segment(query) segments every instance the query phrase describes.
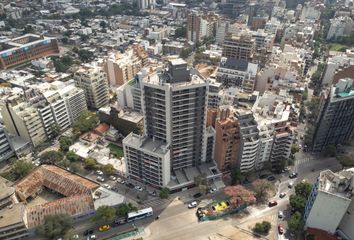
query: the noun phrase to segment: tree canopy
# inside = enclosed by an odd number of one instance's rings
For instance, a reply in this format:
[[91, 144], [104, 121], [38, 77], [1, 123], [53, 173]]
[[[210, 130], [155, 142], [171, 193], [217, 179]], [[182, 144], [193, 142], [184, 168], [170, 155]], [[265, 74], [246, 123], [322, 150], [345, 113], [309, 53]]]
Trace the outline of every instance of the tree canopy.
[[40, 157], [41, 163], [50, 164], [54, 164], [60, 162], [63, 158], [63, 154], [61, 152], [55, 151], [47, 151], [40, 155]]
[[103, 165], [102, 170], [106, 175], [112, 175], [116, 173], [116, 171], [112, 164], [105, 164], [107, 165]]
[[295, 232], [302, 229], [299, 228], [302, 226], [302, 216], [300, 212], [295, 212], [291, 217], [289, 221], [288, 220], [288, 225], [289, 229], [293, 232]]
[[72, 138], [67, 136], [62, 136], [59, 138], [60, 150], [64, 152], [65, 152], [69, 151], [69, 147], [73, 144]]
[[99, 223], [97, 222], [106, 223], [113, 220], [115, 218], [116, 214], [116, 210], [114, 207], [106, 206], [101, 206], [96, 210], [96, 214], [92, 218], [93, 221]]
[[237, 185], [235, 186], [229, 186], [225, 188], [224, 189], [224, 193], [228, 196], [230, 197], [230, 203], [235, 206], [238, 206], [242, 204], [251, 204], [255, 203], [256, 199], [253, 193], [242, 186], [241, 185]]
[[46, 216], [45, 219], [45, 223], [37, 228], [37, 232], [41, 235], [47, 238], [52, 239], [56, 239], [59, 237], [63, 237], [69, 229], [71, 229], [73, 225], [73, 221], [71, 217], [69, 215], [63, 214], [59, 214], [61, 215], [54, 215]]
[[79, 160], [80, 159], [80, 155], [79, 157], [75, 152], [71, 151], [68, 151], [66, 155], [66, 158], [71, 162], [75, 162]]
[[88, 169], [92, 169], [92, 170], [96, 169], [98, 164], [96, 160], [93, 158], [89, 157], [85, 159], [84, 162], [86, 168]]
[[231, 183], [232, 185], [240, 183], [242, 179], [242, 177], [240, 169], [236, 167], [236, 168], [231, 169], [230, 175], [231, 179]]
[[312, 185], [310, 183], [306, 182], [302, 182], [298, 184], [295, 187], [295, 191], [296, 195], [298, 195], [304, 197], [306, 199], [308, 198], [312, 190]]
[[169, 196], [169, 189], [165, 188], [163, 188], [160, 192], [159, 196], [160, 196], [161, 199], [167, 199]]
[[274, 187], [273, 183], [265, 179], [257, 179], [259, 180], [255, 180], [252, 184], [253, 188], [257, 201], [261, 202], [267, 200], [267, 198], [269, 194], [270, 191], [274, 191], [275, 187]]
[[270, 229], [271, 229], [271, 223], [267, 221], [264, 221], [260, 223], [256, 223], [256, 224], [253, 230], [258, 233], [263, 234], [268, 234]]
[[74, 123], [74, 130], [79, 131], [82, 133], [87, 132], [91, 130], [96, 126], [98, 122], [98, 118], [96, 113], [88, 111], [83, 111], [80, 115], [78, 120]]
[[34, 167], [32, 163], [24, 160], [15, 160], [12, 164], [11, 169], [12, 175], [13, 173], [16, 179], [20, 179], [24, 177], [31, 172], [31, 171]]

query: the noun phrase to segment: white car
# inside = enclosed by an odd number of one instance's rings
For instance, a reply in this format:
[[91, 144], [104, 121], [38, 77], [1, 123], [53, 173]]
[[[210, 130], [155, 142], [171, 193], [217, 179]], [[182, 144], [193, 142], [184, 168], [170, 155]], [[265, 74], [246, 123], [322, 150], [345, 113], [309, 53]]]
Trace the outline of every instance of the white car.
[[282, 219], [284, 216], [284, 215], [283, 211], [279, 211], [278, 214], [278, 218]]
[[141, 192], [143, 191], [143, 188], [142, 187], [137, 185], [136, 187], [135, 185], [135, 189]]
[[188, 208], [195, 208], [197, 206], [197, 202], [195, 201], [191, 202], [188, 206]]
[[122, 179], [118, 177], [117, 180], [118, 183], [121, 183], [122, 181]]
[[111, 189], [111, 186], [106, 183], [107, 184], [103, 184], [103, 186], [107, 189]]
[[103, 177], [99, 176], [95, 179], [100, 182], [104, 182], [105, 180]]
[[100, 176], [104, 174], [103, 173], [101, 170], [97, 170], [96, 173], [96, 174]]
[[217, 189], [215, 188], [210, 188], [209, 191], [209, 193], [213, 193], [217, 191]]
[[110, 176], [109, 179], [113, 181], [116, 181], [118, 179], [114, 176]]
[[289, 182], [288, 187], [288, 188], [292, 188], [294, 186], [294, 182]]

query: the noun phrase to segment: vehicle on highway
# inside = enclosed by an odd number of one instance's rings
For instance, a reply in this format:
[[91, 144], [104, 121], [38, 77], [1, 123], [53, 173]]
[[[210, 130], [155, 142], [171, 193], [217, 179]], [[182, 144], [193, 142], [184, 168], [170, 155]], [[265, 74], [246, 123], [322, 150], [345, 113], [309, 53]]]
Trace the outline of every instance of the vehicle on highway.
[[110, 225], [103, 225], [99, 227], [99, 231], [102, 232], [107, 231], [111, 228]]
[[141, 192], [143, 191], [143, 188], [141, 186], [137, 185], [136, 187], [135, 185], [135, 189]]
[[127, 222], [130, 222], [136, 220], [142, 219], [148, 217], [153, 216], [153, 210], [150, 206], [149, 208], [142, 209], [135, 212], [129, 212], [127, 216]]
[[85, 230], [83, 234], [84, 236], [91, 235], [93, 234], [94, 230], [92, 229], [87, 229], [89, 230]]
[[96, 170], [96, 174], [100, 176], [104, 174], [103, 173], [101, 170]]
[[289, 182], [288, 184], [288, 188], [292, 188], [294, 186], [294, 182]]
[[287, 194], [283, 192], [281, 193], [280, 193], [279, 197], [282, 198], [284, 198], [286, 195]]
[[99, 176], [95, 179], [100, 182], [104, 182], [105, 180], [103, 177]]
[[283, 211], [279, 211], [278, 214], [278, 218], [282, 219], [284, 216], [284, 215]]
[[294, 172], [290, 174], [289, 177], [291, 179], [295, 178], [299, 175], [295, 172]]
[[193, 195], [194, 198], [198, 198], [202, 196], [202, 194], [201, 193], [197, 193]]
[[189, 209], [194, 208], [197, 206], [197, 202], [195, 201], [191, 202], [189, 205], [188, 203], [188, 207]]
[[110, 176], [109, 179], [113, 181], [116, 181], [118, 179], [114, 176]]
[[107, 189], [111, 189], [112, 187], [108, 184], [107, 183], [102, 185]]
[[268, 202], [268, 206], [271, 207], [276, 206], [278, 204], [277, 201], [273, 200]]
[[269, 181], [274, 181], [275, 180], [275, 176], [271, 175], [272, 176], [268, 176], [267, 179]]
[[283, 234], [284, 232], [284, 228], [280, 223], [278, 226], [278, 230], [279, 234]]

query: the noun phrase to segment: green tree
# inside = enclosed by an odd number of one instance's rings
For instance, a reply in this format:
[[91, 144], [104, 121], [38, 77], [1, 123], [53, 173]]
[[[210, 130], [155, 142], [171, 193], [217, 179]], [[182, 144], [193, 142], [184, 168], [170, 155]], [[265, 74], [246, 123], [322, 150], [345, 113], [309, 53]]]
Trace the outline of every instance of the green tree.
[[299, 152], [300, 148], [298, 144], [292, 144], [291, 147], [291, 154], [293, 154], [293, 155], [298, 152]]
[[30, 25], [26, 25], [23, 31], [23, 34], [32, 33], [34, 32], [34, 30], [32, 26]]
[[96, 222], [97, 223], [106, 223], [111, 221], [115, 218], [116, 214], [116, 210], [114, 207], [106, 206], [100, 206], [96, 211], [95, 216], [92, 217], [92, 221]]
[[13, 162], [11, 168], [12, 175], [13, 173], [16, 179], [20, 179], [24, 177], [31, 172], [34, 167], [32, 163], [22, 160], [17, 160]]
[[347, 155], [338, 155], [336, 158], [340, 163], [343, 167], [354, 167], [354, 159], [351, 157]]
[[167, 199], [169, 196], [169, 190], [167, 188], [163, 188], [160, 192], [159, 196], [160, 196], [161, 199]]
[[308, 198], [312, 190], [312, 185], [310, 183], [306, 182], [302, 182], [298, 184], [295, 187], [295, 191], [296, 195], [304, 197], [306, 199]]
[[236, 167], [236, 168], [231, 169], [230, 175], [231, 179], [231, 184], [233, 185], [237, 184], [241, 182], [242, 177], [240, 169]]
[[184, 48], [180, 53], [180, 57], [184, 59], [185, 59], [190, 55], [191, 51], [191, 49], [189, 48]]
[[184, 26], [177, 28], [175, 31], [175, 38], [186, 38], [187, 30], [186, 26]]
[[57, 123], [53, 123], [51, 124], [50, 125], [50, 130], [52, 134], [52, 137], [55, 138], [58, 136], [59, 136], [61, 130], [59, 125]]
[[104, 29], [108, 26], [107, 25], [106, 21], [101, 21], [100, 23], [100, 27]]
[[40, 155], [40, 159], [41, 163], [48, 164], [54, 164], [60, 162], [63, 158], [63, 154], [61, 152], [55, 151], [49, 151], [45, 152]]
[[69, 215], [65, 214], [61, 214], [59, 215], [50, 215], [45, 217], [45, 222], [43, 225], [38, 227], [37, 230], [38, 234], [50, 239], [56, 239], [59, 237], [63, 237], [66, 233], [67, 231], [73, 227], [73, 221], [71, 217]]
[[74, 130], [80, 131], [82, 133], [87, 132], [91, 130], [96, 126], [98, 122], [98, 118], [96, 113], [88, 111], [85, 111], [81, 113], [78, 120], [74, 123]]
[[289, 221], [288, 222], [288, 226], [290, 230], [290, 231], [295, 232], [299, 231], [300, 229], [301, 231], [302, 221], [302, 216], [300, 212], [295, 212], [291, 217]]
[[274, 191], [275, 187], [274, 187], [273, 183], [265, 179], [256, 179], [252, 184], [253, 188], [257, 201], [262, 202], [263, 202], [268, 199], [267, 198], [269, 194], [270, 191]]
[[208, 185], [207, 175], [204, 173], [203, 173], [198, 176], [194, 177], [194, 182], [199, 189], [201, 193], [206, 194], [208, 189], [208, 187], [209, 183]]
[[260, 223], [256, 223], [256, 224], [253, 230], [258, 233], [263, 234], [268, 234], [271, 228], [271, 223], [267, 221], [264, 221]]
[[325, 156], [335, 157], [337, 154], [336, 146], [334, 145], [330, 145], [326, 147], [325, 152]]
[[290, 195], [289, 200], [291, 207], [296, 211], [300, 212], [304, 212], [304, 209], [306, 204], [306, 200], [303, 196], [295, 195], [291, 194], [293, 195]]
[[137, 211], [137, 207], [135, 207], [135, 206], [131, 204], [133, 203], [129, 203], [127, 204], [123, 204], [119, 205], [116, 209], [116, 215], [122, 217], [126, 216], [129, 212], [133, 211]]
[[64, 152], [65, 152], [69, 151], [69, 147], [73, 144], [72, 138], [67, 136], [62, 136], [59, 138], [60, 150]]
[[82, 49], [80, 49], [78, 53], [79, 57], [79, 58], [81, 61], [82, 62], [86, 63], [92, 61], [94, 58], [94, 56], [92, 52], [88, 50]]
[[75, 162], [79, 160], [80, 159], [80, 155], [79, 157], [75, 152], [71, 151], [68, 151], [66, 155], [66, 158], [71, 162]]
[[90, 157], [89, 157], [85, 159], [84, 162], [86, 168], [89, 169], [93, 170], [96, 169], [97, 163], [98, 162], [94, 159]]
[[116, 171], [112, 164], [107, 164], [105, 165], [104, 165], [102, 169], [105, 174], [108, 175], [112, 175], [116, 173]]

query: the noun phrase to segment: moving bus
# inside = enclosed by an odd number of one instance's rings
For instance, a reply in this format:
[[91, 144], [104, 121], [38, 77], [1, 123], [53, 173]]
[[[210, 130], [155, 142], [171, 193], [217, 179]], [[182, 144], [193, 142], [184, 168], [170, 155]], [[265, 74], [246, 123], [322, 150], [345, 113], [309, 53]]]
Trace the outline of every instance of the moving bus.
[[150, 206], [149, 208], [142, 209], [135, 212], [129, 212], [127, 218], [127, 222], [130, 222], [136, 220], [142, 219], [148, 217], [153, 216], [153, 210]]

